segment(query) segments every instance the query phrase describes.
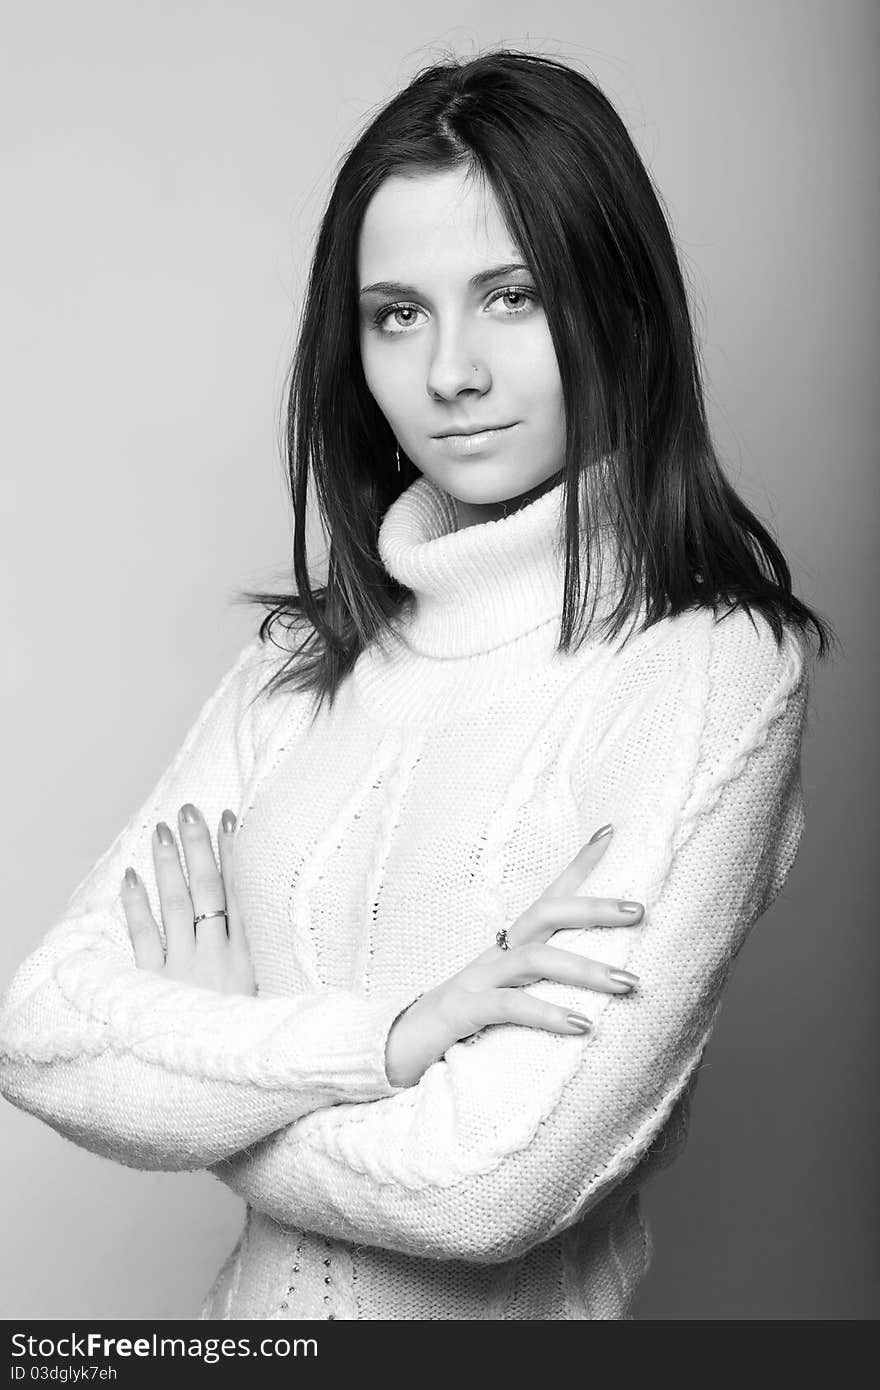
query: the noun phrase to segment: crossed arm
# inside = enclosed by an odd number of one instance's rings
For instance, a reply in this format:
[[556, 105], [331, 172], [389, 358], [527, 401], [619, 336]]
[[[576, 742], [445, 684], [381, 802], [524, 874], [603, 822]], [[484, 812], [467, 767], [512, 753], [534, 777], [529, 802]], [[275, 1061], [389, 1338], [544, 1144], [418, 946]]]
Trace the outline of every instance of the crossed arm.
[[[244, 807], [255, 768], [259, 720], [269, 719], [264, 708], [251, 702], [268, 674], [263, 645], [256, 639], [246, 645], [197, 716], [175, 758], [136, 814], [72, 895], [62, 917], [18, 969], [0, 1003], [0, 1093], [81, 1146], [128, 1165], [148, 1169], [198, 1169], [232, 1154], [314, 1109], [395, 1095], [385, 1071], [385, 1044], [392, 1022], [414, 996], [368, 1000], [340, 989], [281, 999], [225, 995], [138, 969], [119, 894], [125, 866], [138, 863], [155, 902], [157, 894], [150, 847], [154, 824], [183, 802], [195, 799], [215, 825], [224, 807]], [[300, 716], [295, 697], [272, 696], [272, 718], [295, 725]]]
[[[668, 849], [635, 893], [646, 905], [644, 920], [636, 930], [566, 932], [565, 947], [593, 957], [609, 956], [640, 976], [641, 986], [630, 996], [611, 996], [547, 982], [535, 989], [598, 1020], [589, 1040], [503, 1024], [451, 1049], [410, 1090], [362, 1105], [318, 1109], [212, 1168], [216, 1176], [253, 1206], [278, 1221], [346, 1240], [422, 1256], [486, 1262], [507, 1260], [567, 1228], [623, 1181], [655, 1141], [697, 1068], [709, 1038], [729, 972], [750, 928], [779, 893], [794, 860], [804, 824], [799, 755], [808, 691], [802, 658], [790, 640], [779, 658], [770, 662], [735, 725], [726, 724], [724, 684], [731, 670], [717, 669], [712, 690], [719, 736], [705, 741], [690, 789], [675, 808], [668, 830]], [[615, 841], [602, 864], [610, 883], [643, 854], [646, 818], [666, 814], [634, 771], [615, 819]], [[594, 824], [602, 809], [584, 806], [584, 825]], [[645, 819], [626, 813], [640, 796]]]
[[[410, 1088], [398, 1090], [387, 1081], [384, 1063], [388, 1029], [412, 997], [370, 1000], [335, 989], [281, 999], [236, 998], [157, 978], [137, 969], [118, 891], [125, 864], [149, 865], [152, 825], [175, 805], [193, 798], [215, 823], [225, 805], [245, 806], [255, 767], [257, 736], [249, 701], [266, 673], [259, 642], [248, 644], [200, 713], [172, 764], [135, 816], [72, 896], [64, 915], [21, 966], [0, 1004], [0, 1093], [87, 1149], [139, 1168], [209, 1168], [248, 1202], [283, 1222], [351, 1240], [439, 1258], [506, 1259], [564, 1229], [624, 1179], [655, 1140], [701, 1059], [731, 965], [750, 927], [772, 902], [790, 870], [803, 827], [799, 756], [807, 693], [803, 664], [791, 643], [761, 672], [754, 709], [725, 709], [724, 673], [716, 673], [713, 698], [724, 740], [707, 740], [675, 803], [658, 803], [636, 764], [617, 780], [617, 805], [582, 799], [583, 829], [613, 818], [616, 842], [600, 865], [610, 894], [623, 884], [647, 906], [639, 929], [567, 931], [565, 947], [630, 968], [642, 979], [635, 994], [619, 998], [543, 981], [534, 991], [592, 1016], [598, 1029], [588, 1040], [503, 1024], [453, 1047]], [[643, 829], [659, 826], [657, 854], [644, 855]], [[643, 883], [631, 867], [645, 860]]]

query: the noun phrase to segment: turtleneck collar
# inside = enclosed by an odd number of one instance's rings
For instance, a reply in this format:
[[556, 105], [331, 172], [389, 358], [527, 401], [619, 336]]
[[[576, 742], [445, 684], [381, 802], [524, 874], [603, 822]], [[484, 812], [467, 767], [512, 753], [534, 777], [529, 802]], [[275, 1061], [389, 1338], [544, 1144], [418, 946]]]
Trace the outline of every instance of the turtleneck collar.
[[[564, 571], [564, 486], [563, 481], [506, 517], [461, 528], [456, 500], [423, 474], [387, 509], [378, 534], [378, 550], [388, 573], [413, 592], [414, 601], [400, 632], [409, 648], [420, 655], [441, 658], [465, 657], [497, 649], [551, 623], [557, 628], [563, 605]], [[605, 514], [595, 519], [595, 548], [591, 583], [600, 600], [614, 590], [617, 571], [612, 528]]]

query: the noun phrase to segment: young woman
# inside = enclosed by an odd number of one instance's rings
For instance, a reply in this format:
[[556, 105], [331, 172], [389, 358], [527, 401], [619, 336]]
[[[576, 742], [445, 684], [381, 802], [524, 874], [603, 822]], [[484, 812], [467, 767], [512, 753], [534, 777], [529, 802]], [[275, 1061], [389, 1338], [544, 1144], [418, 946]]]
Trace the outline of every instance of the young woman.
[[[618, 115], [593, 83], [560, 62], [504, 50], [423, 71], [371, 121], [342, 164], [319, 233], [289, 391], [289, 463], [295, 514], [295, 595], [248, 595], [270, 611], [191, 727], [174, 761], [10, 984], [0, 1014], [0, 1087], [7, 1098], [88, 1149], [141, 1169], [208, 1169], [247, 1201], [245, 1227], [201, 1309], [204, 1318], [513, 1319], [626, 1318], [651, 1254], [638, 1190], [683, 1139], [687, 1105], [734, 956], [789, 874], [804, 824], [799, 757], [809, 690], [807, 628], [825, 656], [832, 631], [792, 594], [789, 567], [769, 534], [726, 481], [710, 440], [688, 307], [673, 241], [652, 184]], [[326, 584], [314, 588], [305, 541], [309, 483], [330, 543]]]

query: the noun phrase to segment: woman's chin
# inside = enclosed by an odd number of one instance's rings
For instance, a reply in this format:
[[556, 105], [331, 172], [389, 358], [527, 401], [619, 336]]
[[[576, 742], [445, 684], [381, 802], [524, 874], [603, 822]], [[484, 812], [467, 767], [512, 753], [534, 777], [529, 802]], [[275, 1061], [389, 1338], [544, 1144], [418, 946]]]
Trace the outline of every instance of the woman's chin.
[[477, 507], [486, 507], [508, 505], [539, 495], [555, 486], [562, 479], [562, 464], [551, 470], [536, 472], [532, 469], [522, 469], [498, 459], [474, 457], [469, 460], [443, 468], [421, 468], [421, 472], [458, 501]]

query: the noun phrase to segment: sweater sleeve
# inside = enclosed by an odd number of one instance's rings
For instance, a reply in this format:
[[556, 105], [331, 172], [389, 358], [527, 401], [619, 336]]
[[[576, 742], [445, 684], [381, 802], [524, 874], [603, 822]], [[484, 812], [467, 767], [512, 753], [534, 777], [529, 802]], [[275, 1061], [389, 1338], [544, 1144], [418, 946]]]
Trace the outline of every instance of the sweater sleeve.
[[[385, 1042], [393, 1021], [415, 995], [370, 1000], [338, 989], [286, 998], [224, 995], [137, 968], [120, 896], [121, 878], [128, 863], [134, 865], [147, 886], [157, 920], [160, 915], [150, 839], [157, 819], [175, 822], [179, 805], [194, 800], [213, 827], [227, 805], [244, 821], [247, 792], [257, 765], [258, 694], [268, 673], [261, 641], [249, 641], [200, 711], [173, 760], [149, 796], [72, 895], [63, 914], [18, 969], [0, 1001], [0, 1094], [86, 1149], [137, 1168], [174, 1170], [201, 1168], [256, 1141], [316, 1108], [371, 1100], [396, 1094], [385, 1073]], [[276, 720], [299, 718], [294, 696], [281, 692], [268, 698]]]
[[[342, 1239], [426, 1257], [490, 1263], [511, 1259], [579, 1221], [643, 1161], [689, 1087], [710, 1036], [730, 969], [749, 929], [778, 895], [794, 860], [804, 824], [799, 757], [808, 691], [803, 649], [787, 628], [781, 652], [763, 632], [755, 639], [719, 640], [708, 641], [717, 652], [696, 677], [686, 669], [640, 729], [633, 699], [616, 723], [621, 738], [602, 760], [599, 745], [615, 741], [607, 728], [581, 748], [582, 830], [611, 819], [616, 836], [581, 892], [640, 899], [647, 909], [639, 927], [558, 932], [551, 943], [635, 971], [641, 984], [630, 996], [612, 995], [541, 981], [529, 991], [577, 1009], [596, 1021], [595, 1033], [584, 1039], [511, 1025], [496, 1026], [452, 1047], [409, 1091], [364, 1106], [318, 1111], [212, 1170], [234, 1191], [276, 1220]], [[634, 746], [659, 748], [670, 777], [658, 779], [656, 757], [632, 757]]]

